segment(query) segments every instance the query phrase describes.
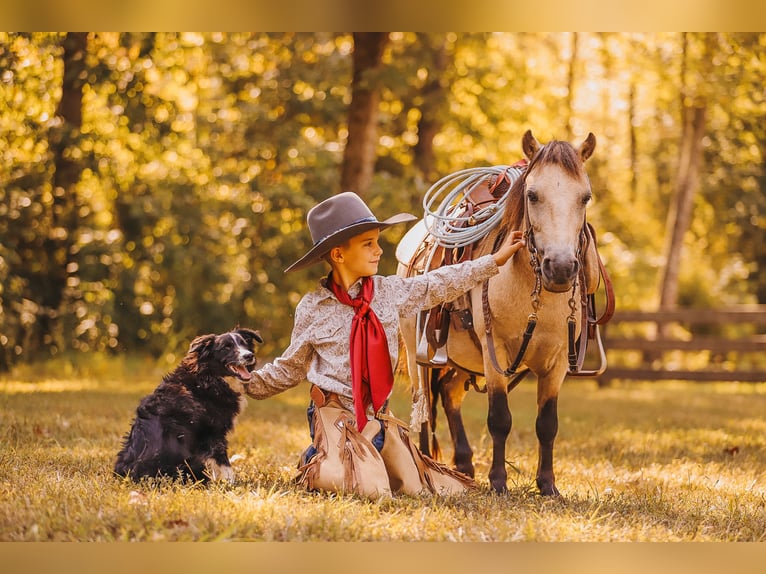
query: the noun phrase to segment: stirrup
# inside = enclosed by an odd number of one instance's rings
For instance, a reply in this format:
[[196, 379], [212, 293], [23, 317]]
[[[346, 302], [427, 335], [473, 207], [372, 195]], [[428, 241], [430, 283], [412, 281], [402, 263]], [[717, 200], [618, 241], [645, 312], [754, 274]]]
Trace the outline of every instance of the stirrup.
[[418, 363], [428, 363], [429, 359], [429, 346], [426, 334], [424, 330], [420, 338], [416, 348], [416, 359]]
[[448, 356], [445, 344], [437, 349], [436, 350], [433, 357], [430, 360], [430, 364], [437, 366], [442, 366], [447, 364]]

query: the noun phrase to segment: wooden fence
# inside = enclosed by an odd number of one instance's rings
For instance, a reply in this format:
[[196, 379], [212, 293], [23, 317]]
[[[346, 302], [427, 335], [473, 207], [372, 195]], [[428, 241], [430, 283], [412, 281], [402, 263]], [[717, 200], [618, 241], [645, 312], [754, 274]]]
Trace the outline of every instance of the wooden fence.
[[600, 384], [607, 384], [614, 379], [659, 380], [681, 380], [703, 382], [728, 381], [751, 382], [766, 382], [766, 304], [712, 309], [694, 309], [686, 308], [669, 311], [618, 311], [602, 331], [609, 367], [598, 379]]

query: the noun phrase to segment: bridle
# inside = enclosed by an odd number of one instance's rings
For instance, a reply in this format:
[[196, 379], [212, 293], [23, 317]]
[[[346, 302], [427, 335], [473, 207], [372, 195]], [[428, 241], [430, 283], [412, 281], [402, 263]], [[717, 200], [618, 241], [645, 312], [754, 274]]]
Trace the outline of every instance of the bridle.
[[[592, 297], [586, 294], [584, 257], [590, 240], [595, 238], [591, 228], [584, 215], [578, 238], [576, 257], [578, 264], [578, 272], [573, 282], [568, 303], [571, 312], [567, 318], [568, 348], [568, 374], [575, 376], [596, 376], [606, 369], [606, 358], [597, 328], [598, 324], [606, 322], [612, 316], [610, 311], [608, 317], [595, 320], [595, 304]], [[545, 148], [541, 148], [527, 167], [521, 177], [520, 188], [524, 194], [524, 229], [523, 233], [529, 258], [529, 263], [534, 275], [534, 285], [531, 295], [532, 312], [529, 314], [519, 350], [510, 365], [504, 369], [499, 364], [496, 354], [492, 331], [491, 312], [489, 304], [489, 280], [485, 281], [482, 287], [482, 307], [488, 352], [490, 360], [496, 371], [505, 377], [515, 376], [508, 385], [509, 391], [518, 384], [529, 371], [529, 368], [518, 372], [538, 322], [538, 313], [542, 288], [542, 271], [533, 229], [529, 215], [529, 201], [526, 191], [526, 178]], [[595, 324], [597, 341], [601, 358], [601, 368], [595, 371], [582, 371], [584, 361], [588, 335], [587, 330], [590, 324]], [[577, 322], [577, 289], [580, 285], [581, 312], [581, 329], [579, 350], [577, 346], [576, 330]], [[505, 237], [505, 233], [500, 233], [494, 245], [493, 252], [500, 246]], [[607, 284], [608, 278], [599, 257], [600, 271]]]

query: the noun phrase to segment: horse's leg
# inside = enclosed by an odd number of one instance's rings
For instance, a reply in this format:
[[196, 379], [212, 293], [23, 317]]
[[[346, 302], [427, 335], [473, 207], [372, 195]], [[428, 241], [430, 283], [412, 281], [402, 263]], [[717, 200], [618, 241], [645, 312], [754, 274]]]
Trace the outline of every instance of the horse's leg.
[[553, 468], [553, 455], [554, 443], [558, 430], [557, 399], [563, 376], [554, 377], [549, 374], [538, 379], [538, 408], [535, 428], [539, 444], [538, 466], [536, 476], [536, 484], [542, 496], [558, 496], [559, 492], [555, 485], [555, 478]]
[[492, 439], [493, 446], [491, 467], [489, 473], [490, 486], [498, 493], [507, 492], [507, 471], [505, 465], [505, 451], [506, 441], [512, 427], [512, 418], [508, 403], [505, 378], [490, 370], [492, 367], [488, 365], [489, 369], [485, 368], [487, 374], [488, 408], [487, 426]]
[[443, 382], [442, 391], [442, 403], [447, 419], [453, 446], [453, 463], [456, 469], [469, 476], [475, 477], [475, 470], [472, 462], [473, 452], [466, 435], [461, 412], [461, 406], [467, 391], [465, 387], [465, 382], [468, 376], [465, 372], [452, 368], [449, 372], [449, 378]]

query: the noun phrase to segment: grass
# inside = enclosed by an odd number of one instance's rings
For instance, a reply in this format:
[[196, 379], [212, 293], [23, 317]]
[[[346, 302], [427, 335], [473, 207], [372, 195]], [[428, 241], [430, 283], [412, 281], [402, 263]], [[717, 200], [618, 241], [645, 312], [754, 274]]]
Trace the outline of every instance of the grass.
[[[766, 541], [766, 388], [752, 385], [632, 384], [599, 390], [592, 381], [566, 381], [559, 403], [560, 425], [554, 460], [561, 497], [553, 500], [537, 496], [534, 486], [537, 447], [534, 432], [534, 384], [526, 381], [509, 396], [515, 424], [508, 441], [509, 494], [500, 496], [490, 492], [486, 480], [491, 446], [485, 426], [486, 395], [469, 394], [464, 411], [481, 489], [456, 499], [403, 497], [375, 503], [348, 496], [307, 493], [292, 485], [297, 457], [309, 440], [304, 418], [308, 387], [304, 385], [265, 401], [250, 401], [230, 439], [230, 452], [237, 475], [236, 484], [206, 486], [154, 480], [137, 485], [112, 476], [112, 462], [140, 397], [152, 390], [162, 373], [145, 362], [102, 361], [83, 367], [65, 367], [64, 361], [18, 371], [0, 380], [0, 541], [700, 541]], [[394, 412], [404, 418], [410, 415], [404, 382], [394, 393]], [[442, 417], [438, 433], [446, 456], [451, 453]]]

